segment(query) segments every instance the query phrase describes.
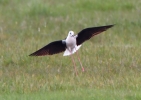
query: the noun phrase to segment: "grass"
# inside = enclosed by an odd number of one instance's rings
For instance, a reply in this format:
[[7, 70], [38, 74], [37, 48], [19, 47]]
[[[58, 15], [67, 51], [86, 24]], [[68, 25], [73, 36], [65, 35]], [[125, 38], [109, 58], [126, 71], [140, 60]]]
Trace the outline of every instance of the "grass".
[[[15, 99], [28, 100], [44, 99], [53, 100], [62, 100], [66, 99], [71, 100], [89, 100], [106, 100], [104, 99], [113, 100], [141, 100], [141, 66], [141, 57], [140, 52], [141, 48], [141, 44], [140, 40], [141, 36], [140, 31], [141, 31], [140, 10], [140, 1], [136, 0], [131, 1], [113, 0], [108, 0], [104, 1], [100, 0], [91, 0], [87, 1], [83, 0], [70, 1], [60, 0], [62, 1], [38, 0], [27, 0], [23, 1], [15, 0], [11, 1], [7, 0], [0, 0], [0, 70], [0, 99], [5, 100], [17, 100]], [[69, 30], [74, 30], [75, 33], [79, 32], [81, 29], [94, 26], [106, 25], [109, 24], [116, 24], [114, 27], [84, 43], [79, 52], [82, 61], [86, 71], [82, 73], [79, 63], [76, 59], [77, 68], [79, 72], [78, 78], [75, 76], [74, 71], [70, 57], [63, 57], [62, 53], [57, 55], [41, 57], [29, 57], [28, 55], [38, 49], [50, 42], [56, 40], [64, 39]]]
[[53, 100], [57, 100], [55, 99], [62, 100], [73, 100], [71, 99], [76, 100], [80, 99], [85, 100], [95, 100], [93, 99], [100, 100], [104, 100], [106, 99], [111, 100], [115, 99], [113, 100], [140, 100], [140, 92], [138, 91], [133, 91], [117, 90], [111, 90], [107, 89], [105, 90], [89, 89], [77, 89], [79, 90], [75, 90], [63, 91], [64, 92], [60, 91], [46, 92], [47, 93], [43, 92], [38, 93], [20, 94], [15, 93], [10, 94], [10, 96], [7, 94], [3, 96], [0, 97], [4, 100], [11, 99], [11, 97], [16, 100], [18, 99], [23, 100], [47, 100], [45, 99]]

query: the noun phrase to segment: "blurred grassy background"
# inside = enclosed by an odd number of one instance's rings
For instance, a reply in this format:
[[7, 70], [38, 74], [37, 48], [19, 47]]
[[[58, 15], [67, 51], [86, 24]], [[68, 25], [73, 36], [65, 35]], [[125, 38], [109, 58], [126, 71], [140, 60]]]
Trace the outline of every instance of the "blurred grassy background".
[[[15, 100], [19, 99], [24, 100], [30, 99], [31, 100], [47, 99], [58, 100], [87, 100], [106, 100], [104, 99], [113, 100], [141, 100], [141, 57], [140, 53], [141, 47], [141, 20], [140, 18], [141, 0], [125, 0], [127, 1], [119, 0], [72, 0], [68, 1], [64, 0], [55, 1], [49, 0], [23, 0], [0, 0], [0, 99], [5, 100], [11, 99]], [[77, 67], [79, 73], [78, 77], [75, 76], [72, 62], [70, 57], [63, 57], [62, 53], [57, 55], [41, 57], [29, 57], [28, 55], [38, 49], [52, 41], [63, 39], [67, 36], [69, 30], [73, 30], [76, 34], [84, 28], [98, 26], [107, 25], [110, 24], [116, 24], [114, 27], [84, 43], [79, 52], [81, 59], [86, 70], [83, 74], [78, 61], [76, 59]]]

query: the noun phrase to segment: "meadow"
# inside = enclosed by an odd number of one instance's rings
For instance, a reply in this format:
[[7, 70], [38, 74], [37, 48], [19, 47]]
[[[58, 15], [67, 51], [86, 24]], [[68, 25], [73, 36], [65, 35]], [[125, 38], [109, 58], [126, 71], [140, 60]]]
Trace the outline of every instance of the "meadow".
[[[141, 10], [141, 0], [69, 0], [71, 1], [61, 0], [56, 1], [50, 0], [0, 0], [0, 100], [141, 100]], [[115, 24], [115, 26], [85, 42], [78, 52], [81, 58], [81, 60], [86, 71], [82, 73], [80, 65], [77, 59], [76, 60], [78, 76], [75, 75], [73, 65], [70, 57], [62, 57], [63, 53], [58, 54], [56, 55], [40, 57], [33, 57], [27, 56], [38, 49], [55, 40], [60, 40], [66, 38], [68, 31], [73, 30], [77, 34], [81, 30], [88, 27], [93, 27], [98, 26], [109, 25], [111, 24]]]

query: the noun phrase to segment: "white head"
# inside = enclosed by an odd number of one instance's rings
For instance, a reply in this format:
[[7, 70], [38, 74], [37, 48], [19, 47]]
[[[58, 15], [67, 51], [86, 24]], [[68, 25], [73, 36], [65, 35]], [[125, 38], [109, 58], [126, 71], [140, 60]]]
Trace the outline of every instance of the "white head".
[[69, 37], [73, 37], [74, 36], [74, 32], [73, 31], [69, 31], [68, 35]]

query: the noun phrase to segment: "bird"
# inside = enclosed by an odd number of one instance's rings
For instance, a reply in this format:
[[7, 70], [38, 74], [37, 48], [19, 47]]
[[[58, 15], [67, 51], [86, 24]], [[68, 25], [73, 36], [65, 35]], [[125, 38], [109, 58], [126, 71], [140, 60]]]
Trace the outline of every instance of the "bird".
[[59, 53], [64, 52], [63, 56], [69, 56], [71, 55], [72, 60], [74, 67], [74, 68], [76, 75], [78, 74], [77, 71], [74, 59], [72, 55], [73, 54], [76, 52], [78, 60], [79, 60], [82, 70], [84, 73], [84, 68], [82, 64], [79, 56], [77, 52], [78, 48], [79, 50], [82, 45], [82, 43], [83, 43], [91, 38], [96, 35], [101, 33], [114, 26], [114, 23], [113, 25], [109, 25], [94, 27], [90, 27], [82, 29], [77, 35], [74, 35], [74, 31], [70, 30], [72, 31], [69, 31], [67, 37], [64, 39], [51, 42], [45, 46], [38, 50], [30, 54], [29, 56], [40, 56], [51, 55]]

